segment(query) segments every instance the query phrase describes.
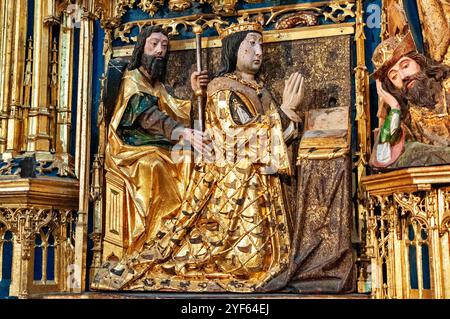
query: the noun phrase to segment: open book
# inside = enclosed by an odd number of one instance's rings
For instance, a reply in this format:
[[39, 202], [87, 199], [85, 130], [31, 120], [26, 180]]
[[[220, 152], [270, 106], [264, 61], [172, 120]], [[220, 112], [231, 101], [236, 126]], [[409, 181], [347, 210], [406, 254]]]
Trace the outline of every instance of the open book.
[[335, 107], [337, 108], [317, 109], [308, 111], [305, 118], [305, 126], [304, 133], [301, 140], [299, 148], [299, 158], [303, 158], [307, 157], [314, 158], [333, 158], [348, 153], [350, 142], [350, 129], [349, 107]]

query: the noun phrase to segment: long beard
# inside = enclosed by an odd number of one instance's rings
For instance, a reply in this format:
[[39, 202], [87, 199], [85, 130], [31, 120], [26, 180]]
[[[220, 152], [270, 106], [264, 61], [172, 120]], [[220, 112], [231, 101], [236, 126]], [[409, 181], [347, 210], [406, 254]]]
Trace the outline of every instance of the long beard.
[[150, 80], [153, 82], [157, 80], [161, 82], [163, 82], [165, 74], [167, 61], [166, 58], [155, 58], [157, 57], [151, 55], [143, 54], [142, 57], [141, 64], [150, 77]]
[[[401, 93], [407, 100], [415, 105], [423, 107], [433, 108], [437, 102], [436, 100], [439, 95], [442, 88], [441, 84], [433, 78], [429, 77], [423, 72], [420, 72], [416, 74], [405, 78], [403, 82], [404, 86], [401, 90]], [[416, 80], [416, 82], [409, 88], [406, 87], [411, 80]]]

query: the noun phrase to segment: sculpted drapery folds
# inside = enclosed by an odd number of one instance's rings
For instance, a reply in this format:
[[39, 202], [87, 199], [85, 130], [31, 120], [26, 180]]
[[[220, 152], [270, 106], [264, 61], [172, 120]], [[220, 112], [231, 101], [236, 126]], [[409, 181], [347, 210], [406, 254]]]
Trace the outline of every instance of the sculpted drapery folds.
[[167, 93], [162, 84], [155, 87], [149, 85], [139, 70], [127, 71], [124, 77], [120, 91], [118, 104], [119, 108], [115, 113], [110, 124], [105, 164], [107, 172], [113, 172], [124, 179], [126, 186], [126, 205], [128, 213], [129, 236], [128, 250], [133, 251], [140, 247], [147, 237], [152, 235], [152, 231], [159, 215], [175, 211], [179, 208], [189, 175], [189, 166], [182, 164], [177, 164], [172, 161], [170, 155], [169, 140], [163, 136], [150, 134], [141, 129], [130, 130], [127, 125], [134, 124], [144, 108], [157, 107], [161, 110], [164, 106], [168, 111], [176, 110], [179, 115], [178, 119], [183, 123], [189, 119], [189, 113], [190, 103], [173, 99]]
[[165, 73], [168, 38], [160, 27], [148, 27], [141, 33], [130, 63], [122, 78], [115, 109], [109, 126], [105, 165], [107, 171], [118, 176], [124, 181], [126, 188], [124, 197], [127, 214], [126, 218], [129, 236], [128, 242], [123, 244], [129, 253], [141, 248], [144, 242], [155, 235], [155, 228], [161, 216], [175, 212], [179, 209], [188, 181], [190, 169], [189, 163], [176, 163], [171, 159], [170, 151], [178, 136], [189, 137], [191, 130], [189, 130], [191, 102], [172, 97], [162, 83]]
[[378, 114], [380, 121], [380, 130], [377, 136], [371, 161], [372, 166], [380, 168], [391, 168], [434, 165], [450, 163], [450, 119], [449, 108], [450, 96], [447, 84], [450, 80], [450, 68], [444, 64], [440, 64], [417, 53], [412, 35], [408, 32], [383, 41], [376, 49], [373, 56], [373, 60], [376, 70], [373, 75], [377, 80], [377, 91], [383, 102], [389, 109], [387, 113], [382, 107]]
[[[255, 23], [241, 24], [235, 33], [231, 26], [223, 40], [222, 57], [222, 69], [217, 77], [209, 84], [205, 118], [206, 133], [210, 139], [212, 152], [207, 152], [204, 159], [195, 168], [180, 210], [164, 216], [157, 228], [158, 232], [154, 238], [147, 241], [141, 250], [116, 264], [106, 263], [94, 278], [93, 288], [111, 290], [223, 291], [238, 292], [250, 292], [274, 290], [284, 287], [290, 277], [292, 256], [291, 233], [279, 174], [290, 174], [290, 168], [280, 115], [269, 93], [255, 77], [262, 63], [261, 37], [261, 26]], [[295, 72], [287, 82], [281, 108], [292, 121], [299, 121], [297, 111], [303, 96], [303, 77]]]
[[423, 30], [424, 39], [427, 45], [431, 58], [439, 62], [450, 63], [450, 38], [448, 35], [450, 31], [450, 0], [418, 0], [418, 6], [421, 19], [421, 23]]

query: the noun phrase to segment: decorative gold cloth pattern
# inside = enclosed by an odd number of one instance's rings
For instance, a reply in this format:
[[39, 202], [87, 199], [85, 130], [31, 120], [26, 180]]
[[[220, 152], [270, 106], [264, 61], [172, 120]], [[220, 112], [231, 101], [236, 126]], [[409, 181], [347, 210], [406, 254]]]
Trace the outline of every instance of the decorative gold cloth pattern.
[[297, 293], [338, 293], [351, 292], [355, 287], [355, 271], [351, 235], [353, 222], [352, 217], [351, 192], [351, 165], [349, 155], [329, 160], [300, 159], [298, 170], [297, 209], [294, 217], [295, 223], [294, 241], [296, 270], [288, 286]]
[[[93, 280], [94, 289], [126, 290], [209, 291], [252, 292], [280, 289], [286, 285], [292, 256], [287, 215], [284, 205], [279, 172], [289, 173], [290, 167], [285, 144], [282, 138], [281, 120], [268, 91], [264, 90], [260, 101], [254, 90], [234, 80], [226, 78], [218, 78], [209, 83], [206, 113], [206, 128], [211, 131], [213, 147], [216, 151], [216, 160], [197, 166], [193, 174], [181, 210], [165, 216], [156, 227], [160, 230], [154, 240], [147, 242], [140, 252], [122, 260], [118, 265], [105, 264]], [[243, 107], [251, 112], [251, 120], [244, 124], [236, 124], [230, 111], [232, 94], [238, 95]], [[250, 140], [256, 131], [270, 135], [262, 152], [252, 149]], [[229, 154], [229, 150], [236, 150], [239, 145], [244, 145], [248, 156], [239, 160]], [[274, 161], [270, 154], [277, 154]]]

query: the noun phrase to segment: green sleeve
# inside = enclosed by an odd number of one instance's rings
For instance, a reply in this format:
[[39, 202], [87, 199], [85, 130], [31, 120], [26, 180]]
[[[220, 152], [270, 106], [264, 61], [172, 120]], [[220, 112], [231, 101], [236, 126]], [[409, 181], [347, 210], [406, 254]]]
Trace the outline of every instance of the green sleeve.
[[135, 123], [138, 117], [143, 113], [153, 107], [157, 105], [157, 98], [153, 96], [140, 94], [136, 94], [131, 97], [128, 103], [127, 107], [123, 115], [119, 126], [123, 128], [128, 127], [132, 127]]
[[[118, 129], [118, 133], [121, 138], [126, 144], [134, 146], [141, 146], [145, 145], [152, 146], [156, 146], [168, 148], [172, 147], [171, 141], [167, 138], [162, 130], [165, 127], [161, 125], [169, 117], [158, 110], [158, 101], [157, 97], [145, 94], [136, 94], [130, 98], [129, 102], [120, 122]], [[152, 114], [155, 119], [148, 128], [143, 127], [142, 119], [150, 114]]]
[[396, 128], [392, 133], [391, 130], [391, 125], [394, 114], [395, 113], [399, 114], [400, 116], [400, 110], [396, 109], [391, 109], [389, 113], [384, 122], [380, 132], [380, 143], [385, 143], [387, 142], [391, 144], [395, 144], [398, 139], [400, 130], [400, 127]]

